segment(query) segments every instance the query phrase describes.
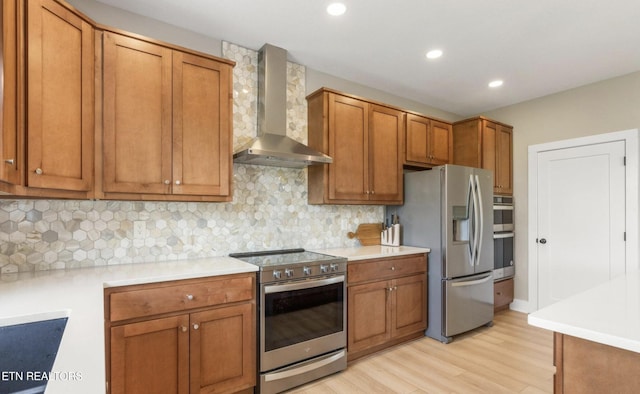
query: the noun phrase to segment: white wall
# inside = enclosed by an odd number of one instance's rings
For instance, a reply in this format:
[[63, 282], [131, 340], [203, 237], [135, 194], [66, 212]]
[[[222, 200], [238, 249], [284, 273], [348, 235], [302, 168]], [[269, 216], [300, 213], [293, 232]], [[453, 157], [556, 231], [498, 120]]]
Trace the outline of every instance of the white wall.
[[527, 241], [529, 236], [527, 232], [528, 225], [527, 208], [528, 193], [527, 182], [527, 150], [530, 145], [610, 132], [640, 128], [640, 72], [626, 75], [495, 110], [482, 114], [489, 117], [514, 126], [513, 138], [514, 176], [514, 189], [516, 228], [515, 260], [516, 264], [515, 297], [519, 300], [528, 301], [528, 252]]

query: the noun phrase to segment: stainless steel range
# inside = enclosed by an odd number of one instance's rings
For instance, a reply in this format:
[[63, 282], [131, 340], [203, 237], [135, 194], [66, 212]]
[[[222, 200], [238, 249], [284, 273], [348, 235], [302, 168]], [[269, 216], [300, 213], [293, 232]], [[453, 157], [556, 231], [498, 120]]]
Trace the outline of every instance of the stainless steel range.
[[258, 389], [260, 393], [276, 393], [342, 370], [346, 368], [346, 259], [298, 249], [230, 254], [230, 256], [258, 266], [258, 334], [259, 364]]

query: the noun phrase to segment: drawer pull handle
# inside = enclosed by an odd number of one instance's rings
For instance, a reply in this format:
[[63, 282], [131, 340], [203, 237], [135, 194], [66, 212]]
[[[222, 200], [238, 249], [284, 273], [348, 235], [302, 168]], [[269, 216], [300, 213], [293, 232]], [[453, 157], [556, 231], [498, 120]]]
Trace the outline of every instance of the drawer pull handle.
[[192, 299], [193, 301], [194, 297], [192, 294], [187, 294], [186, 296], [187, 300], [191, 301]]
[[193, 328], [194, 330], [198, 330], [199, 328], [199, 324], [195, 323], [194, 325], [193, 323]]
[[392, 271], [395, 271], [395, 267], [393, 265], [391, 268]]

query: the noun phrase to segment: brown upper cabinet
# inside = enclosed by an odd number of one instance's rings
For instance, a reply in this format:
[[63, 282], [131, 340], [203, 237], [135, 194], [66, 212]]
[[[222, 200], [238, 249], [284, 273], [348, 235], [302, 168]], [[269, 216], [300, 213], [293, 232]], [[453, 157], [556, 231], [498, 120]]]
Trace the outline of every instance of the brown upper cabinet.
[[232, 102], [231, 89], [233, 62], [178, 50], [135, 37], [105, 31], [103, 37], [104, 112], [103, 117], [103, 192], [105, 198], [134, 200], [229, 201], [231, 197]]
[[25, 1], [2, 1], [2, 69], [4, 81], [2, 105], [0, 176], [0, 190], [18, 196], [66, 198], [89, 198], [93, 196], [94, 132], [94, 29], [84, 16], [65, 4], [52, 0], [31, 0]]
[[0, 67], [4, 83], [0, 94], [0, 192], [18, 196], [49, 198], [199, 201], [230, 201], [232, 196], [232, 70], [234, 62], [101, 26], [61, 0], [7, 0], [2, 3], [0, 18], [2, 23]]
[[407, 114], [406, 137], [406, 154], [404, 160], [404, 165], [423, 167], [429, 167], [447, 164], [452, 162], [453, 152], [453, 137], [451, 124], [410, 113]]
[[494, 194], [513, 195], [512, 150], [512, 137], [513, 127], [482, 117], [478, 117], [457, 122], [453, 124], [454, 149], [454, 164], [488, 169], [494, 171]]
[[308, 199], [310, 204], [401, 204], [403, 199], [402, 158], [405, 121], [405, 113], [400, 110], [327, 89], [323, 88], [307, 96], [309, 146], [334, 158], [332, 164], [309, 166], [309, 192]]

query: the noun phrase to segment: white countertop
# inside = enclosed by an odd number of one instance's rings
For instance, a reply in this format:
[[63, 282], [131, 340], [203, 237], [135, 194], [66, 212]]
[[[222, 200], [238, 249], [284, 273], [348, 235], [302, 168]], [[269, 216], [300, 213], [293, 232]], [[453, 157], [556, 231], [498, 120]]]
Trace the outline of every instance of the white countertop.
[[[116, 265], [99, 267], [48, 271], [16, 275], [3, 275], [0, 284], [0, 326], [20, 323], [34, 320], [34, 316], [44, 319], [60, 316], [69, 316], [67, 324], [53, 369], [61, 378], [48, 381], [46, 394], [73, 394], [100, 393], [105, 391], [104, 312], [103, 289], [109, 287], [250, 272], [258, 271], [256, 266], [228, 257], [213, 258], [155, 263]], [[70, 376], [81, 377], [79, 380], [63, 379]]]
[[640, 271], [620, 276], [594, 288], [553, 304], [529, 315], [528, 320], [529, 324], [564, 334], [640, 353]]
[[336, 248], [312, 250], [314, 252], [326, 254], [340, 257], [344, 257], [351, 261], [380, 258], [415, 254], [431, 252], [429, 248], [423, 248], [407, 246], [389, 246], [375, 245], [373, 246], [362, 246], [343, 248]]
[[[0, 326], [24, 323], [34, 320], [68, 316], [67, 324], [53, 369], [61, 378], [50, 380], [47, 386], [46, 394], [70, 394], [101, 393], [105, 392], [104, 305], [103, 288], [111, 287], [258, 271], [256, 266], [228, 257], [139, 264], [115, 265], [88, 268], [5, 275], [0, 278]], [[431, 249], [404, 246], [392, 247], [378, 245], [374, 246], [313, 250], [317, 252], [357, 260], [425, 253]], [[81, 379], [64, 379], [65, 376], [81, 377]]]

